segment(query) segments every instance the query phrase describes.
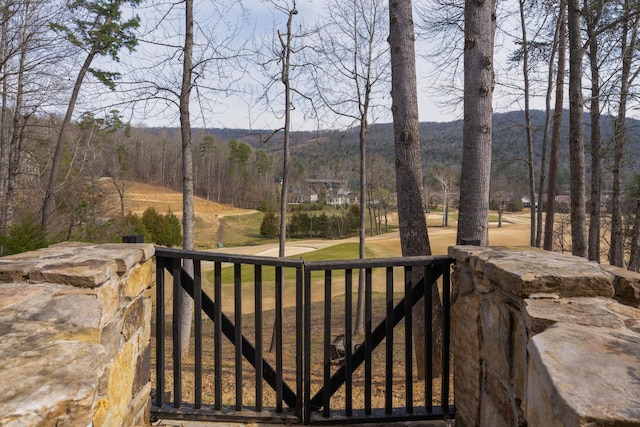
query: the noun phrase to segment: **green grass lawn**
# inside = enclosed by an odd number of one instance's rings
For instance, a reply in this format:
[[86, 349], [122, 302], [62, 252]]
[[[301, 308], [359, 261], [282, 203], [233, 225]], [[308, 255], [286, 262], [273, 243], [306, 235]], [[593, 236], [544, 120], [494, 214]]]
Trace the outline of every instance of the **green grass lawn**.
[[224, 223], [222, 241], [223, 245], [232, 247], [239, 246], [252, 246], [267, 243], [272, 240], [266, 239], [260, 235], [260, 227], [264, 214], [261, 212], [256, 212], [251, 214], [228, 216], [224, 218]]
[[[351, 259], [358, 259], [358, 243], [343, 243], [300, 255], [296, 255], [289, 258], [302, 258], [309, 261]], [[240, 270], [242, 287], [243, 312], [253, 312], [254, 308], [253, 301], [255, 297], [255, 267], [251, 265], [242, 265]], [[235, 270], [233, 265], [222, 267], [222, 293], [223, 299], [222, 304], [225, 311], [233, 312], [234, 303], [234, 278]], [[262, 267], [262, 278], [263, 310], [272, 309], [275, 303], [275, 267]], [[292, 268], [284, 268], [285, 307], [295, 304], [295, 290], [296, 271]], [[214, 291], [214, 270], [205, 270], [202, 285], [206, 293], [213, 297]], [[324, 276], [322, 272], [313, 272], [312, 277], [312, 293], [321, 292], [323, 288]], [[344, 284], [345, 270], [337, 270], [332, 273], [332, 281]], [[357, 271], [353, 272], [353, 286], [357, 288]], [[372, 258], [374, 253], [370, 250], [366, 250], [366, 256]]]
[[[335, 260], [357, 259], [359, 253], [357, 241], [348, 243], [342, 243], [304, 254], [290, 256], [289, 258], [301, 258], [308, 261]], [[227, 266], [222, 268], [222, 278], [223, 286], [232, 286], [234, 279], [234, 266]], [[241, 273], [243, 282], [253, 282], [255, 277], [255, 268], [251, 265], [244, 264], [241, 269]], [[275, 283], [275, 267], [263, 267], [262, 279], [264, 283]], [[295, 280], [295, 270], [289, 268], [285, 270], [284, 280]], [[213, 284], [214, 280], [214, 272], [212, 270], [206, 273], [205, 277], [207, 284]], [[366, 248], [365, 253], [365, 257], [370, 258], [374, 257], [374, 252]]]

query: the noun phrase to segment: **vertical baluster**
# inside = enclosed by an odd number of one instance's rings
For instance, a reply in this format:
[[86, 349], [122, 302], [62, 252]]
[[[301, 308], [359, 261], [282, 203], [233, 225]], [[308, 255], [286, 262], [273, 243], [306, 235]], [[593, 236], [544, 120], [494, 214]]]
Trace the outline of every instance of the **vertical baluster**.
[[331, 345], [331, 270], [326, 270], [325, 275], [324, 290], [325, 288], [324, 299], [324, 375], [323, 410], [323, 417], [329, 417], [330, 413], [330, 389], [331, 367], [330, 353]]
[[393, 332], [394, 320], [393, 316], [394, 300], [393, 294], [394, 290], [394, 284], [393, 267], [386, 267], [386, 315], [387, 319], [386, 324], [386, 339], [385, 370], [385, 414], [392, 414], [393, 397], [392, 393], [393, 377], [393, 358], [394, 354], [393, 343]]
[[238, 411], [242, 410], [243, 404], [243, 368], [242, 364], [243, 360], [242, 349], [242, 294], [241, 269], [242, 265], [238, 263], [234, 263], [234, 304], [235, 334], [234, 338], [235, 344], [235, 410]]
[[365, 415], [371, 415], [372, 408], [371, 406], [372, 376], [371, 355], [373, 350], [372, 343], [372, 268], [366, 268], [365, 271], [365, 361], [364, 371], [365, 377], [364, 391], [365, 399]]
[[165, 290], [165, 281], [164, 279], [166, 259], [157, 256], [156, 261], [156, 406], [161, 409], [164, 404], [165, 382]]
[[447, 414], [449, 409], [449, 392], [450, 370], [450, 294], [451, 290], [450, 283], [450, 265], [443, 265], [443, 317], [442, 370], [442, 393], [441, 400], [442, 408]]
[[345, 315], [344, 319], [345, 339], [345, 367], [346, 371], [345, 382], [345, 407], [347, 416], [352, 416], [352, 334], [352, 269], [347, 269], [345, 272]]
[[406, 396], [405, 406], [408, 413], [413, 413], [412, 360], [412, 307], [413, 303], [412, 299], [413, 271], [410, 266], [405, 268], [405, 398]]
[[181, 336], [180, 320], [182, 316], [181, 311], [182, 292], [181, 279], [181, 259], [174, 259], [172, 268], [173, 280], [173, 363], [174, 385], [174, 407], [178, 409], [181, 405], [181, 392], [182, 388], [181, 373], [182, 367]]
[[303, 341], [303, 284], [303, 269], [297, 266], [296, 271], [296, 407], [295, 414], [300, 420], [302, 417], [302, 396], [303, 392], [302, 387], [303, 347], [302, 343]]
[[194, 406], [195, 410], [201, 408], [202, 400], [202, 294], [201, 271], [201, 260], [195, 260], [194, 264], [194, 348]]
[[283, 312], [283, 300], [282, 298], [284, 290], [283, 285], [283, 268], [279, 266], [275, 269], [276, 277], [276, 293], [275, 297], [276, 305], [276, 310], [275, 314], [276, 318], [275, 325], [275, 338], [276, 360], [276, 413], [282, 413], [283, 409], [282, 401], [283, 399], [283, 381], [282, 376], [283, 366], [282, 343], [282, 328], [283, 322], [282, 318]]
[[305, 277], [304, 284], [304, 334], [303, 338], [304, 344], [304, 375], [303, 379], [304, 383], [304, 413], [303, 422], [306, 424], [310, 423], [311, 409], [311, 333], [311, 270], [305, 270], [304, 273]]
[[256, 352], [255, 369], [255, 387], [256, 411], [262, 411], [263, 403], [263, 335], [262, 302], [263, 298], [262, 289], [262, 265], [255, 265], [255, 303], [255, 348]]
[[222, 405], [222, 307], [222, 280], [221, 278], [222, 266], [221, 262], [217, 261], [214, 264], [214, 346], [214, 408], [221, 411]]
[[425, 352], [425, 407], [428, 413], [433, 412], [433, 338], [433, 326], [432, 315], [433, 293], [432, 287], [437, 285], [433, 280], [432, 268], [429, 266], [424, 266], [425, 275], [423, 280], [424, 286], [424, 294], [425, 302], [424, 306]]

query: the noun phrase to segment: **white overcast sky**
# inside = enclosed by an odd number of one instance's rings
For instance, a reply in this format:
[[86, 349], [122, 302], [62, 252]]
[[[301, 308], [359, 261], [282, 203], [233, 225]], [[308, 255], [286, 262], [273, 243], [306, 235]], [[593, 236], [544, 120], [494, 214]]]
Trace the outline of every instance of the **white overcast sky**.
[[[248, 49], [264, 38], [273, 37], [277, 28], [284, 32], [287, 15], [276, 10], [271, 2], [260, 0], [242, 0], [243, 8], [222, 6], [227, 13], [223, 23], [211, 17], [220, 15], [221, 3], [232, 3], [232, 0], [197, 0], [195, 6], [195, 20], [202, 33], [239, 28], [235, 41], [230, 41], [221, 36], [215, 41], [230, 45], [246, 40]], [[282, 126], [282, 120], [269, 113], [250, 107], [254, 101], [249, 93], [241, 92], [228, 96], [215, 91], [207, 92], [200, 100], [192, 96], [192, 127], [274, 129]], [[149, 40], [153, 37], [157, 42], [179, 45], [183, 43], [183, 2], [176, 2], [172, 12], [163, 0], [154, 0], [157, 6], [140, 8], [135, 11], [142, 19], [141, 30], [147, 34], [143, 38]], [[417, 53], [418, 97], [420, 121], [449, 121], [461, 118], [461, 110], [444, 106], [438, 103], [447, 100], [447, 96], [453, 97], [454, 90], [436, 100], [429, 77], [430, 65], [421, 55], [428, 42], [419, 39], [416, 48]], [[136, 96], [141, 99], [133, 89], [132, 80], [143, 78], [150, 80], [157, 78], [160, 72], [158, 68], [137, 73], [135, 77], [127, 74], [126, 70], [143, 64], [147, 65], [169, 54], [161, 52], [163, 48], [142, 41], [134, 54], [122, 54], [118, 70], [124, 70], [122, 82], [118, 89], [126, 96]], [[179, 126], [177, 107], [173, 102], [156, 101], [146, 104], [139, 102], [135, 109], [122, 107], [123, 115], [135, 125], [154, 126]], [[294, 17], [294, 24], [305, 26], [312, 25], [327, 12], [323, 0], [297, 0], [298, 15]], [[179, 58], [174, 49], [172, 64], [164, 66], [161, 72], [167, 75], [160, 82], [178, 94], [181, 69]], [[256, 92], [257, 68], [246, 63], [244, 73], [243, 86], [252, 85]], [[299, 115], [293, 115], [293, 130], [314, 129], [316, 125], [312, 120], [306, 121]], [[201, 78], [200, 82], [209, 81], [205, 86], [214, 86], [217, 71], [210, 68]], [[495, 104], [498, 110], [518, 109], [518, 105], [509, 105], [499, 100]], [[390, 112], [377, 118], [378, 122], [387, 123], [392, 121]], [[156, 24], [160, 15], [170, 16], [160, 29]], [[196, 29], [196, 43], [200, 45], [206, 43]], [[281, 97], [275, 101], [283, 102]], [[287, 4], [282, 0], [279, 4]]]

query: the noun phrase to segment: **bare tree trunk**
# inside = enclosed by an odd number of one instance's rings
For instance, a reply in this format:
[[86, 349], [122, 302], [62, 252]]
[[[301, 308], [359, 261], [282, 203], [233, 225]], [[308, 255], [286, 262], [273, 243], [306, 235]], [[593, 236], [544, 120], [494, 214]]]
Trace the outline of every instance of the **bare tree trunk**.
[[287, 23], [287, 32], [284, 36], [278, 32], [282, 49], [282, 65], [281, 80], [285, 89], [285, 107], [284, 126], [283, 149], [283, 171], [281, 191], [280, 220], [279, 251], [279, 257], [285, 257], [286, 230], [288, 179], [288, 171], [290, 135], [291, 107], [291, 89], [290, 78], [292, 43], [292, 17], [298, 13], [294, 1], [292, 9], [289, 11]]
[[631, 244], [631, 248], [630, 259], [628, 269], [636, 272], [640, 270], [640, 199], [636, 201], [636, 208]]
[[[135, 37], [132, 37], [124, 27], [137, 25], [137, 19], [124, 23], [120, 22], [119, 11], [121, 4], [121, 0], [115, 0], [106, 7], [98, 7], [90, 2], [76, 2], [69, 5], [72, 11], [82, 13], [87, 11], [91, 14], [95, 14], [94, 21], [88, 24], [84, 22], [78, 27], [79, 34], [72, 34], [71, 30], [65, 28], [66, 38], [75, 44], [81, 44], [87, 52], [86, 58], [77, 75], [67, 109], [58, 136], [51, 167], [50, 176], [43, 203], [42, 210], [41, 224], [46, 229], [51, 215], [55, 207], [55, 190], [67, 128], [70, 124], [80, 90], [87, 72], [96, 73], [90, 67], [97, 54], [106, 54], [115, 59], [115, 53], [122, 47], [135, 41]], [[101, 81], [105, 83], [110, 80], [103, 72]]]
[[519, 6], [522, 36], [523, 66], [525, 118], [525, 125], [527, 141], [527, 158], [529, 178], [529, 193], [531, 202], [530, 215], [530, 246], [536, 246], [536, 210], [538, 206], [536, 202], [536, 197], [533, 146], [532, 130], [530, 112], [530, 95], [529, 72], [529, 52], [524, 7], [525, 0], [519, 0]]
[[566, 0], [560, 0], [560, 11], [557, 26], [559, 30], [557, 46], [558, 52], [558, 63], [556, 77], [556, 91], [550, 152], [548, 179], [546, 215], [545, 220], [544, 243], [544, 250], [553, 250], [553, 238], [557, 174], [559, 155], [559, 147], [561, 132], [561, 127], [563, 108], [564, 81], [566, 58], [566, 7], [567, 5]]
[[77, 76], [65, 116], [61, 125], [56, 144], [52, 162], [49, 180], [44, 199], [42, 210], [41, 224], [46, 230], [50, 217], [53, 212], [55, 204], [54, 196], [60, 164], [62, 159], [62, 154], [67, 128], [70, 124], [82, 83], [97, 52], [92, 50], [87, 56]]
[[590, 105], [591, 127], [591, 186], [589, 208], [590, 217], [588, 235], [588, 260], [600, 262], [600, 208], [602, 181], [601, 176], [601, 137], [600, 114], [600, 77], [598, 59], [598, 40], [596, 32], [601, 10], [591, 10], [589, 1], [584, 1], [583, 14], [586, 18], [589, 43], [589, 58], [591, 74], [591, 92]]
[[[293, 37], [292, 30], [292, 22], [293, 18], [298, 12], [296, 8], [296, 3], [294, 0], [292, 8], [288, 11], [287, 28], [287, 32], [284, 36], [278, 30], [278, 34], [282, 49], [282, 54], [281, 59], [282, 63], [281, 80], [285, 89], [285, 104], [283, 150], [283, 173], [281, 186], [280, 209], [279, 253], [279, 257], [285, 257], [287, 205], [289, 164], [290, 146], [291, 98], [291, 85], [290, 78], [291, 64], [292, 42]], [[276, 329], [274, 325], [269, 351], [273, 351], [275, 345]], [[282, 296], [284, 299], [284, 286], [282, 286]]]
[[[9, 156], [8, 137], [7, 131], [8, 127], [8, 78], [2, 78], [2, 110], [0, 114], [0, 234], [4, 234], [7, 230], [8, 226], [6, 219], [6, 212], [8, 208], [7, 197], [8, 160]], [[8, 42], [9, 8], [6, 4], [3, 9], [0, 45], [0, 59], [3, 63], [2, 68], [5, 77], [8, 73], [8, 66], [9, 62], [7, 57], [8, 53]], [[3, 249], [0, 246], [0, 255]]]
[[[365, 259], [366, 223], [366, 153], [366, 134], [368, 129], [367, 112], [361, 116], [359, 137], [360, 145], [360, 212], [359, 249], [359, 259]], [[363, 334], [365, 323], [365, 270], [360, 268], [358, 278], [357, 304], [356, 311], [355, 334]], [[368, 104], [368, 96], [366, 101]]]
[[[15, 188], [16, 180], [20, 172], [20, 162], [22, 151], [22, 145], [24, 133], [24, 129], [28, 115], [23, 112], [23, 103], [25, 72], [25, 64], [27, 52], [26, 42], [27, 34], [27, 25], [25, 25], [21, 36], [21, 45], [18, 68], [17, 88], [14, 109], [12, 134], [10, 139], [9, 152], [9, 160], [6, 193], [6, 208], [5, 215], [3, 219], [5, 228], [11, 226], [13, 222], [15, 199]], [[24, 21], [29, 22], [29, 2], [25, 3]]]
[[553, 91], [553, 80], [554, 62], [556, 57], [558, 46], [558, 37], [560, 29], [556, 24], [556, 26], [548, 67], [546, 92], [545, 99], [545, 117], [539, 174], [539, 181], [538, 188], [541, 193], [539, 199], [536, 211], [537, 216], [536, 241], [535, 246], [539, 248], [542, 246], [543, 225], [543, 212], [546, 208], [546, 204], [550, 202], [548, 197], [543, 197], [544, 193], [546, 174], [545, 170], [546, 166], [546, 158], [549, 144], [550, 134], [551, 112], [551, 99]]
[[585, 170], [583, 98], [582, 93], [582, 67], [583, 53], [580, 22], [580, 5], [578, 0], [568, 0], [568, 23], [570, 59], [569, 84], [570, 111], [569, 115], [570, 129], [570, 162], [571, 220], [572, 255], [587, 257], [586, 225], [585, 186]]
[[[194, 228], [193, 173], [193, 154], [190, 115], [190, 97], [192, 86], [193, 29], [193, 0], [185, 0], [185, 42], [183, 56], [183, 71], [180, 98], [180, 113], [182, 148], [183, 202], [183, 250], [194, 250]], [[182, 316], [180, 320], [181, 336], [181, 349], [184, 358], [188, 353], [193, 313], [193, 301], [186, 291], [181, 290], [181, 312]], [[183, 268], [192, 278], [194, 273], [193, 266], [193, 261], [184, 259]], [[201, 316], [200, 312], [195, 315]]]
[[[431, 253], [426, 223], [422, 183], [422, 166], [420, 148], [414, 41], [414, 27], [411, 1], [391, 0], [389, 4], [390, 28], [389, 41], [391, 52], [392, 84], [392, 109], [394, 124], [394, 138], [396, 157], [396, 184], [398, 199], [398, 211], [402, 256], [427, 255]], [[413, 333], [415, 345], [417, 370], [420, 378], [425, 378], [425, 360], [424, 299], [414, 307], [414, 328]], [[437, 286], [432, 286], [432, 292], [434, 329], [433, 334], [434, 350], [433, 365], [434, 375], [441, 375], [441, 355], [442, 329], [435, 325], [441, 325], [442, 309]], [[414, 280], [419, 278], [414, 274]]]
[[[638, 14], [640, 6], [637, 4], [634, 17], [632, 22], [626, 21], [623, 24], [621, 43], [622, 65], [620, 81], [621, 83], [618, 110], [618, 115], [615, 122], [614, 135], [614, 154], [612, 198], [611, 242], [609, 254], [609, 264], [624, 267], [624, 241], [621, 199], [622, 195], [622, 182], [621, 173], [626, 135], [626, 119], [627, 101], [631, 84], [636, 75], [631, 75], [631, 67], [635, 53], [639, 18]], [[632, 4], [629, 0], [625, 0], [624, 9], [630, 17]]]
[[463, 157], [460, 184], [460, 203], [457, 233], [457, 244], [466, 239], [479, 240], [483, 246], [488, 244], [488, 223], [491, 159], [492, 131], [492, 97], [494, 81], [493, 60], [493, 52], [495, 28], [495, 1], [478, 2], [471, 0], [465, 0], [465, 7], [464, 87]]

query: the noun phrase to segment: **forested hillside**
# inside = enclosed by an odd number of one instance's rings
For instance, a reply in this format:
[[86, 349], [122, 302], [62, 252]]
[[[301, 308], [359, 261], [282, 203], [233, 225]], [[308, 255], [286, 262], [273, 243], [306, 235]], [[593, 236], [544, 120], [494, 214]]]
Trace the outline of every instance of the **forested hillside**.
[[[165, 186], [181, 192], [181, 146], [179, 130], [174, 128], [131, 128], [122, 123], [116, 113], [104, 119], [87, 115], [69, 128], [70, 143], [64, 153], [55, 215], [52, 222], [52, 231], [60, 238], [91, 238], [109, 215], [100, 204], [104, 197], [103, 190], [98, 184], [100, 178], [109, 177], [101, 182], [127, 193], [126, 181], [136, 181]], [[215, 202], [250, 209], [273, 209], [277, 207], [280, 187], [282, 142], [279, 133], [270, 138], [271, 132], [236, 129], [193, 129], [195, 195]], [[358, 174], [358, 138], [356, 129], [347, 131], [295, 132], [292, 136], [290, 175], [291, 188], [305, 186], [305, 179], [347, 180], [355, 184]], [[16, 199], [12, 206], [17, 225], [26, 220], [36, 223], [44, 194], [47, 167], [53, 147], [42, 142], [49, 138], [48, 129], [56, 127], [60, 118], [48, 117], [25, 130], [32, 136], [25, 142], [24, 151], [30, 155], [22, 159], [22, 172], [14, 183]], [[526, 195], [526, 143], [521, 112], [494, 115], [493, 173], [496, 189], [502, 193]], [[425, 183], [430, 194], [443, 191], [442, 182], [434, 178], [434, 174], [446, 178], [447, 191], [455, 197], [462, 147], [462, 121], [443, 123], [421, 123], [421, 133]], [[375, 198], [395, 191], [394, 168], [394, 153], [391, 124], [372, 124], [367, 143], [369, 168], [368, 185], [369, 197]], [[631, 120], [629, 124], [624, 167], [625, 185], [632, 181], [640, 161], [640, 122]], [[610, 163], [611, 118], [605, 117], [603, 121], [604, 158], [603, 185], [605, 189], [611, 188]], [[568, 192], [568, 169], [567, 124], [565, 119], [560, 155], [559, 194]], [[539, 163], [544, 118], [542, 112], [534, 112], [533, 119], [536, 156]]]
[[[277, 134], [269, 139], [271, 132], [242, 129], [210, 129], [205, 133], [201, 130], [195, 140], [201, 155], [199, 162], [201, 188], [198, 192], [200, 196], [216, 199], [220, 193], [218, 201], [229, 203], [239, 203], [246, 207], [254, 207], [261, 196], [254, 191], [268, 189], [271, 182], [278, 178], [280, 171], [281, 136]], [[294, 132], [292, 136], [293, 182], [301, 182], [306, 178], [351, 179], [357, 178], [358, 134], [357, 128], [345, 131]], [[514, 193], [526, 194], [526, 137], [522, 112], [494, 114], [493, 151], [493, 174], [497, 177], [504, 177], [512, 183]], [[425, 175], [428, 179], [432, 168], [445, 166], [457, 170], [461, 164], [462, 144], [462, 120], [448, 122], [421, 122], [422, 157]], [[392, 123], [370, 125], [367, 143], [368, 156], [373, 159], [374, 170], [392, 168], [394, 156]], [[136, 133], [154, 148], [148, 149], [157, 155], [166, 150], [172, 150], [173, 155], [178, 156], [179, 133], [177, 129], [137, 129]], [[627, 152], [626, 158], [627, 180], [631, 179], [640, 162], [640, 121], [630, 120], [628, 126], [628, 142], [625, 148]], [[569, 154], [568, 149], [568, 114], [564, 113], [560, 159], [559, 188], [561, 193], [568, 191]], [[540, 162], [544, 125], [544, 112], [532, 111], [532, 121], [536, 163]], [[245, 196], [253, 195], [242, 201], [224, 193], [233, 189], [233, 184], [224, 184], [224, 180], [232, 180], [238, 173], [254, 184], [252, 190], [241, 190]], [[605, 116], [602, 120], [604, 148], [604, 158], [610, 160], [613, 118]], [[177, 176], [152, 177], [148, 174], [133, 173], [137, 179], [157, 179], [170, 186], [179, 188], [180, 182]], [[222, 175], [221, 189], [214, 179], [207, 180], [212, 172], [204, 170], [211, 166]], [[247, 152], [243, 154], [230, 148], [230, 140], [235, 140], [239, 146], [247, 145]], [[611, 167], [605, 163], [603, 184], [605, 189], [610, 186], [606, 171]], [[238, 170], [243, 168], [243, 155], [248, 156], [246, 160], [247, 170], [243, 172]], [[216, 165], [218, 161], [227, 169], [219, 170]], [[590, 124], [589, 116], [585, 116], [585, 124]], [[205, 186], [203, 180], [211, 184]], [[210, 162], [204, 165], [205, 158]], [[587, 142], [589, 137], [587, 125]]]

